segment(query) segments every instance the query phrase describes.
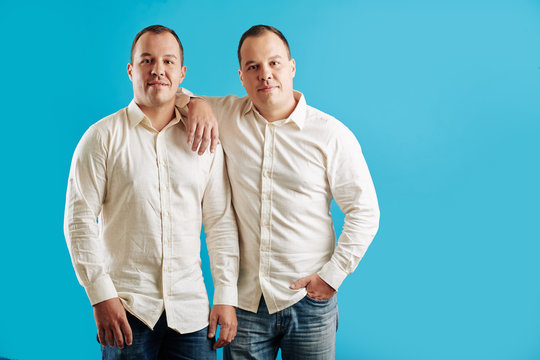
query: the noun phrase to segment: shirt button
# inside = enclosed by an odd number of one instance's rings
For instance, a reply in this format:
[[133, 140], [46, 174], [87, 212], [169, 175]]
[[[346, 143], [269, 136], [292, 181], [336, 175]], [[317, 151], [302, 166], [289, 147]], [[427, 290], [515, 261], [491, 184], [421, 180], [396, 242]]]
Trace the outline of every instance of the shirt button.
[[264, 175], [269, 178], [270, 176], [270, 171], [266, 171], [265, 170]]
[[265, 221], [264, 222], [264, 226], [269, 226], [270, 224], [271, 223], [267, 220]]

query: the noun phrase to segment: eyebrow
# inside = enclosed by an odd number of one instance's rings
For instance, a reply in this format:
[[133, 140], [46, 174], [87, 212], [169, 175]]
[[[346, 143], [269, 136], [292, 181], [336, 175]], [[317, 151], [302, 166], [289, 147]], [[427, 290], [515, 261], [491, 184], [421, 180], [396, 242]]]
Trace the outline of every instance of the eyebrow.
[[[282, 58], [281, 55], [274, 55], [267, 59], [270, 60], [280, 59]], [[250, 60], [245, 62], [244, 66], [248, 66], [249, 65], [257, 63], [255, 62], [257, 61]]]
[[[173, 54], [167, 54], [162, 57], [168, 57], [172, 58], [177, 59], [177, 56]], [[147, 52], [146, 53], [142, 53], [139, 57], [151, 56], [153, 55]]]

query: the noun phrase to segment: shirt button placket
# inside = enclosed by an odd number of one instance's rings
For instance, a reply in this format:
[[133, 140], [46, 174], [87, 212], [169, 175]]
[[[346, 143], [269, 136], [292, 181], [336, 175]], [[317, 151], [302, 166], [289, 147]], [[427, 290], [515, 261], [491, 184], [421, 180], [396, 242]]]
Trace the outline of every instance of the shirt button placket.
[[260, 238], [260, 276], [266, 279], [270, 278], [271, 236], [272, 202], [273, 161], [274, 142], [275, 132], [275, 127], [270, 124], [267, 124], [265, 130], [265, 138], [263, 146], [262, 179], [261, 180], [262, 187], [261, 196]]
[[[169, 297], [172, 293], [170, 276], [172, 271], [171, 267], [170, 256], [172, 252], [171, 246], [172, 246], [170, 235], [171, 231], [171, 227], [169, 183], [169, 174], [168, 161], [165, 141], [162, 133], [158, 133], [156, 140], [156, 151], [158, 168], [159, 190], [161, 208], [162, 240], [162, 285], [163, 299], [165, 304], [165, 308], [168, 308]], [[170, 315], [172, 309], [167, 309]]]

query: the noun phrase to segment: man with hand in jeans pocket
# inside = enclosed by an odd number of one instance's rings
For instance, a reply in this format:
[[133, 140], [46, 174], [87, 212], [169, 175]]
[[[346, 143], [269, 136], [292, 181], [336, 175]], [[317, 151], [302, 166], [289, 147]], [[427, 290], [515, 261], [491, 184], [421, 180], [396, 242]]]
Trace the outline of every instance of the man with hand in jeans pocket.
[[[194, 150], [202, 143], [199, 153], [210, 144], [212, 149], [217, 143], [217, 124], [214, 120], [214, 112], [219, 124], [219, 138], [224, 150], [232, 191], [232, 200], [237, 215], [240, 243], [239, 301], [237, 310], [238, 326], [237, 337], [224, 350], [225, 359], [274, 359], [281, 348], [283, 359], [332, 359], [335, 355], [335, 341], [338, 319], [336, 292], [346, 276], [354, 271], [378, 230], [379, 211], [374, 187], [358, 141], [344, 125], [333, 117], [307, 105], [303, 94], [292, 89], [296, 66], [286, 39], [280, 31], [268, 25], [256, 25], [244, 33], [238, 46], [239, 76], [248, 96], [241, 98], [234, 96], [197, 98], [183, 88], [177, 95], [190, 95], [188, 130], [188, 141]], [[344, 227], [337, 246], [330, 209], [333, 197], [346, 216]]]

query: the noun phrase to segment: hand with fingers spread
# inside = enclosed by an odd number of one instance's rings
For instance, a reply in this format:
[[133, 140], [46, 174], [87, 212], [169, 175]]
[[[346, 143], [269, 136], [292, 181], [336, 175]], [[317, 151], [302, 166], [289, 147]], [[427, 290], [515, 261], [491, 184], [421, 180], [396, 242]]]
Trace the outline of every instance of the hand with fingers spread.
[[237, 320], [235, 307], [228, 305], [214, 305], [211, 310], [208, 337], [211, 338], [215, 336], [218, 324], [220, 327], [220, 332], [219, 337], [214, 345], [214, 349], [220, 348], [225, 346], [232, 342], [237, 332]]
[[98, 338], [101, 345], [115, 347], [115, 342], [119, 349], [123, 349], [125, 344], [128, 346], [132, 344], [132, 332], [126, 316], [126, 312], [119, 298], [113, 298], [94, 305], [94, 315], [98, 331]]
[[303, 288], [306, 288], [308, 297], [318, 300], [326, 300], [331, 298], [337, 291], [327, 284], [318, 274], [315, 273], [310, 275], [303, 278], [299, 279], [289, 286], [291, 289], [296, 290]]
[[219, 142], [219, 133], [217, 121], [210, 105], [205, 100], [198, 98], [191, 98], [188, 107], [189, 111], [186, 126], [188, 133], [188, 144], [192, 144], [192, 151], [198, 151], [198, 155], [202, 155], [210, 144], [210, 152], [213, 154]]

